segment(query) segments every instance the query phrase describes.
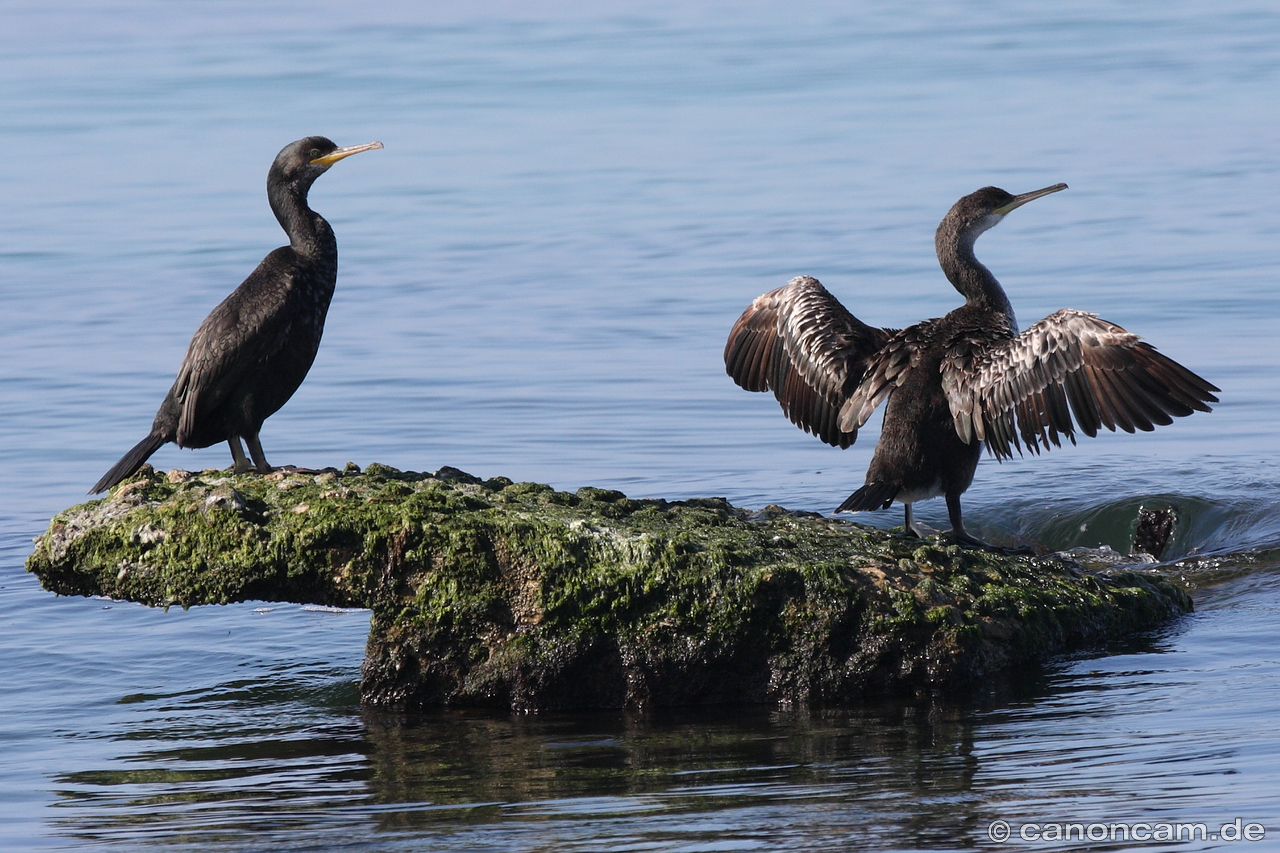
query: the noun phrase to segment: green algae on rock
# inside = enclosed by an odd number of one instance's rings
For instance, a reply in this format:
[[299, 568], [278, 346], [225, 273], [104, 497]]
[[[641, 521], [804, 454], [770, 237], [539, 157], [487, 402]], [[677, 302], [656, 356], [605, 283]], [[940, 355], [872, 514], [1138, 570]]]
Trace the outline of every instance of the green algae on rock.
[[498, 706], [517, 709], [765, 702], [831, 704], [906, 692], [965, 690], [1012, 666], [1156, 625], [1192, 607], [1186, 593], [1162, 577], [1128, 572], [1092, 573], [1059, 558], [998, 556], [775, 507], [751, 513], [716, 497], [675, 502], [629, 499], [620, 492], [587, 487], [568, 494], [540, 484], [478, 479], [451, 468], [422, 475], [378, 465], [317, 473], [281, 471], [269, 475], [143, 471], [104, 498], [56, 515], [26, 564], [48, 590], [61, 594], [97, 595], [161, 606], [265, 600], [371, 608], [372, 620], [362, 680], [362, 698], [373, 704]]

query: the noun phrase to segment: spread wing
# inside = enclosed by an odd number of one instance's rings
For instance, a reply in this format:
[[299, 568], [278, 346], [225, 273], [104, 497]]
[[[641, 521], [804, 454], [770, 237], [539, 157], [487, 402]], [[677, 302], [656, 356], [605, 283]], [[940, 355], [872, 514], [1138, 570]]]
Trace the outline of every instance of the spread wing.
[[726, 371], [739, 386], [751, 391], [772, 391], [791, 422], [834, 446], [847, 447], [855, 441], [858, 428], [842, 429], [838, 422], [839, 409], [861, 381], [868, 363], [894, 331], [869, 327], [851, 314], [815, 278], [801, 275], [782, 287], [756, 298], [732, 327], [724, 352]]
[[180, 368], [171, 393], [180, 407], [177, 440], [180, 445], [195, 432], [199, 423], [222, 404], [260, 362], [282, 346], [288, 335], [292, 286], [292, 251], [286, 247], [272, 252], [248, 278], [207, 316], [195, 333]]
[[1075, 442], [1073, 420], [1086, 435], [1095, 436], [1099, 428], [1148, 431], [1196, 411], [1208, 412], [1219, 389], [1127, 331], [1090, 313], [1065, 308], [1038, 322], [1013, 338], [975, 347], [957, 346], [949, 349], [942, 366], [942, 381], [958, 434], [964, 441], [983, 440], [997, 458], [1010, 457], [1023, 443], [1035, 453], [1060, 445], [1060, 435]]

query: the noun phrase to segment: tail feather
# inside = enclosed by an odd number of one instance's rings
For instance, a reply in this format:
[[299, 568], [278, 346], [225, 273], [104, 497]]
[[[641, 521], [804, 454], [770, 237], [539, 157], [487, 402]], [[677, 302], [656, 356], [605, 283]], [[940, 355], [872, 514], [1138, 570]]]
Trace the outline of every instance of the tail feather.
[[129, 451], [95, 484], [88, 494], [95, 494], [108, 490], [133, 474], [168, 440], [162, 435], [152, 432]]
[[865, 485], [847, 498], [835, 511], [840, 512], [852, 512], [885, 509], [889, 507], [900, 488], [895, 484], [880, 482], [873, 482]]

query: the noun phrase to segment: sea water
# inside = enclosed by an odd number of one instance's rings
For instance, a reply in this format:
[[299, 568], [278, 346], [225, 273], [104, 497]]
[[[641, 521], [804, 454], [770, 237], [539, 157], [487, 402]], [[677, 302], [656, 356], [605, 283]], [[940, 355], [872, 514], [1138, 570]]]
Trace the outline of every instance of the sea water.
[[[966, 849], [989, 846], [1005, 820], [1015, 843], [1059, 850], [1124, 841], [1045, 841], [1033, 824], [1261, 824], [1278, 845], [1280, 629], [1277, 281], [1280, 264], [1280, 11], [1265, 3], [1070, 4], [616, 3], [54, 2], [9, 4], [0, 27], [0, 410], [0, 675], [0, 835], [7, 849], [694, 851]], [[197, 324], [283, 237], [264, 202], [265, 169], [283, 144], [308, 134], [387, 146], [336, 165], [310, 196], [338, 233], [341, 271], [322, 348], [307, 382], [261, 434], [270, 461], [318, 467], [352, 462], [621, 489], [633, 497], [725, 496], [737, 504], [829, 511], [862, 482], [879, 416], [848, 451], [833, 450], [792, 427], [769, 395], [744, 393], [724, 375], [721, 353], [729, 326], [751, 299], [799, 274], [815, 275], [864, 322], [898, 328], [959, 304], [933, 259], [933, 228], [956, 198], [988, 183], [1019, 193], [1064, 180], [1071, 188], [1018, 210], [978, 242], [978, 255], [1004, 283], [1023, 326], [1063, 306], [1092, 311], [1137, 333], [1222, 388], [1220, 406], [1145, 435], [1106, 434], [1039, 457], [982, 463], [964, 506], [972, 531], [1055, 547], [1127, 547], [1139, 505], [1175, 505], [1181, 522], [1169, 556], [1192, 585], [1198, 611], [1157, 632], [1032, 670], [964, 704], [925, 701], [838, 709], [745, 708], [523, 716], [361, 709], [356, 694], [368, 613], [257, 603], [164, 612], [113, 601], [54, 598], [22, 570], [33, 538], [146, 432]], [[160, 469], [227, 466], [226, 446], [191, 452], [168, 445], [152, 459]], [[916, 507], [926, 524], [947, 526], [937, 500]], [[1232, 847], [1198, 837], [1167, 849]], [[899, 507], [861, 520], [900, 525]]]

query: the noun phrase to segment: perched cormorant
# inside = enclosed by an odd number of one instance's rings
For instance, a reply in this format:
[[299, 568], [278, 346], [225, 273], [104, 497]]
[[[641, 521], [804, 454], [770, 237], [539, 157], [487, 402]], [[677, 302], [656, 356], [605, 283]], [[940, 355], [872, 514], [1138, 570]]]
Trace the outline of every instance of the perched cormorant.
[[963, 307], [902, 330], [873, 328], [856, 319], [814, 277], [802, 276], [754, 300], [733, 326], [724, 353], [727, 372], [739, 386], [751, 391], [772, 391], [793, 423], [834, 446], [847, 448], [878, 405], [887, 398], [882, 431], [863, 486], [840, 505], [836, 512], [884, 509], [896, 499], [904, 505], [907, 531], [924, 536], [912, 515], [913, 503], [943, 494], [956, 540], [983, 546], [964, 530], [959, 496], [971, 485], [983, 442], [998, 460], [1026, 448], [1035, 453], [1060, 445], [1060, 435], [1076, 442], [1073, 422], [1090, 437], [1100, 428], [1147, 431], [1195, 411], [1209, 411], [1219, 389], [1120, 327], [1083, 311], [1061, 309], [1019, 334], [1011, 304], [996, 278], [974, 256], [974, 241], [1016, 207], [1067, 187], [1062, 183], [1016, 196], [990, 186], [959, 199], [939, 225], [934, 244], [945, 276], [966, 299]]
[[360, 152], [384, 147], [380, 142], [341, 148], [325, 137], [313, 136], [293, 142], [280, 151], [269, 169], [267, 187], [270, 208], [289, 237], [291, 245], [273, 250], [244, 282], [208, 315], [194, 334], [173, 385], [158, 410], [149, 435], [128, 452], [95, 484], [89, 494], [105, 491], [134, 473], [161, 446], [170, 441], [186, 448], [202, 448], [227, 440], [237, 474], [250, 469], [240, 441], [243, 437], [258, 472], [270, 472], [258, 434], [265, 419], [281, 408], [301, 385], [317, 353], [336, 280], [338, 246], [329, 223], [306, 205], [310, 185], [335, 162]]

